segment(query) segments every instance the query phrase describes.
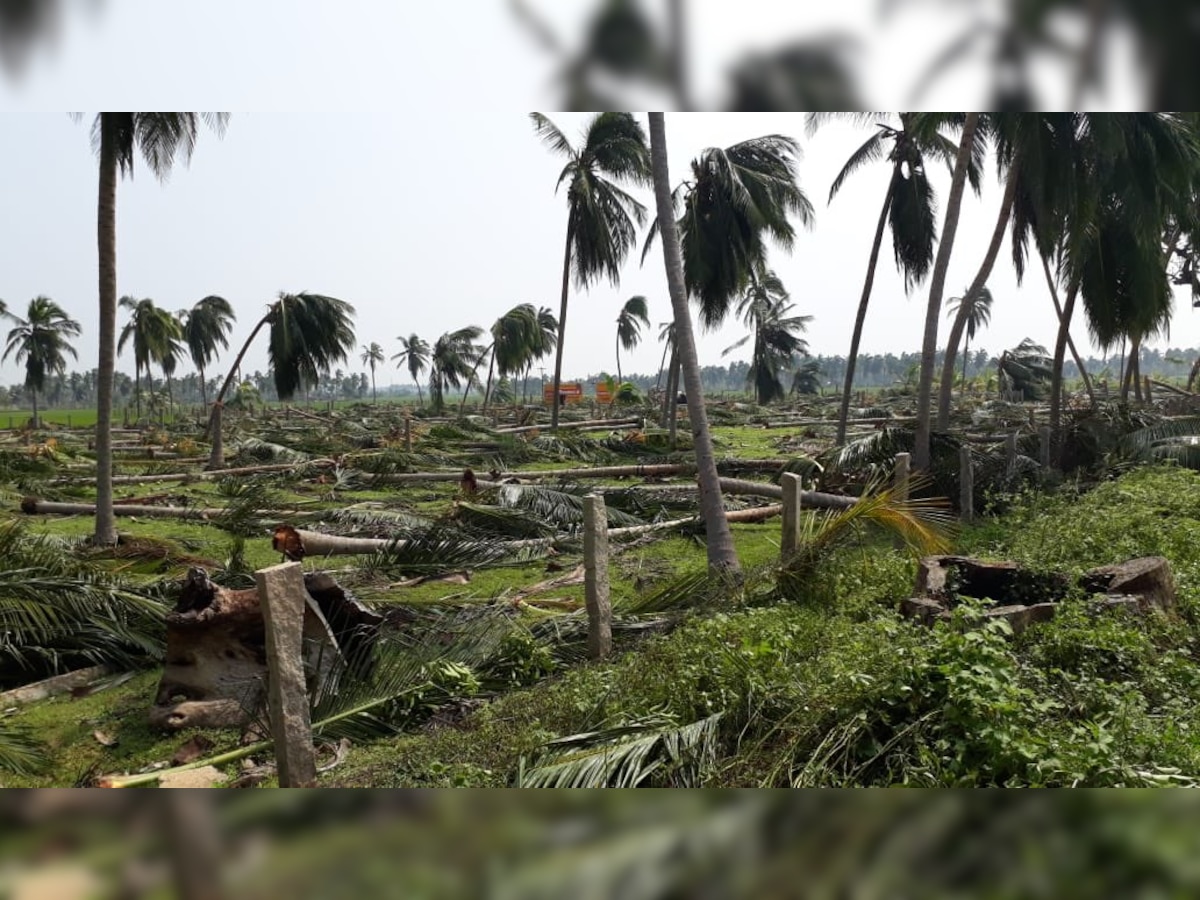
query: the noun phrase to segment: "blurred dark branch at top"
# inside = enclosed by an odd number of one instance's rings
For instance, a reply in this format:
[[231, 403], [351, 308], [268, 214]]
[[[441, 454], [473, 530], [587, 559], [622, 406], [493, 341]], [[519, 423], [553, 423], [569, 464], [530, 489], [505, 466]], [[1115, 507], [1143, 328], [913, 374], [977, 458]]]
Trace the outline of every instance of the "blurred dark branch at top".
[[[863, 65], [876, 62], [863, 52], [869, 42], [894, 50], [896, 41], [904, 42], [903, 65], [885, 73], [875, 72], [875, 83], [908, 95], [908, 106], [918, 105], [931, 89], [979, 82], [962, 76], [968, 71], [984, 73], [983, 95], [955, 97], [959, 106], [1018, 112], [1066, 104], [1077, 109], [1105, 102], [1113, 88], [1138, 88], [1140, 105], [1156, 109], [1193, 109], [1200, 79], [1200, 5], [1186, 0], [877, 0], [867, 35], [844, 29], [822, 36], [810, 32], [789, 37], [766, 15], [755, 22], [772, 47], [739, 47], [724, 71], [718, 97], [697, 97], [693, 81], [698, 67], [714, 63], [693, 57], [695, 30], [685, 0], [585, 0], [579, 31], [562, 35], [548, 22], [549, 0], [508, 0], [521, 28], [552, 61], [551, 83], [564, 109], [620, 109], [643, 105], [647, 91], [682, 110], [709, 109], [779, 111], [794, 110], [831, 111], [890, 105], [879, 98], [863, 98]], [[911, 26], [933, 10], [933, 27], [914, 41]], [[900, 96], [888, 96], [892, 106], [902, 102]], [[1121, 69], [1123, 59], [1135, 70]]]
[[55, 50], [61, 32], [62, 20], [67, 10], [77, 11], [85, 7], [95, 10], [102, 8], [105, 0], [33, 0], [0, 0], [0, 69], [12, 80], [20, 79], [26, 72], [34, 52], [41, 48]]
[[718, 102], [698, 106], [689, 74], [688, 25], [684, 0], [664, 0], [664, 24], [655, 21], [641, 0], [600, 0], [586, 20], [578, 47], [570, 47], [527, 0], [509, 0], [518, 23], [555, 62], [554, 78], [564, 110], [620, 110], [630, 105], [622, 92], [649, 88], [673, 103], [674, 108], [687, 111], [718, 108], [736, 111], [834, 110], [855, 109], [859, 106], [857, 86], [849, 61], [855, 43], [847, 34], [793, 41], [771, 50], [747, 52], [729, 69], [727, 94]]

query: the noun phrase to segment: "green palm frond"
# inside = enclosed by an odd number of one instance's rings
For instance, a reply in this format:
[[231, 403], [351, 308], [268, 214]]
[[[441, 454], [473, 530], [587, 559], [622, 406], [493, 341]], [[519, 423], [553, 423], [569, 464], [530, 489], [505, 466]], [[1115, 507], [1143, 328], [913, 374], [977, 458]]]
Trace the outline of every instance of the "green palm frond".
[[[863, 528], [869, 525], [900, 538], [911, 553], [920, 557], [949, 550], [949, 538], [955, 528], [955, 521], [948, 502], [942, 499], [900, 499], [891, 487], [879, 489], [869, 486], [865, 494], [850, 508], [812, 514], [804, 520], [795, 555], [788, 562], [781, 575], [780, 586], [787, 593], [806, 587], [814, 572], [835, 548], [862, 539]], [[914, 479], [913, 490], [920, 490], [920, 479]]]
[[59, 542], [27, 534], [18, 523], [0, 524], [0, 680], [15, 677], [21, 671], [50, 675], [73, 665], [104, 663], [135, 668], [162, 653], [165, 609], [161, 603], [99, 569], [75, 559]]
[[330, 739], [346, 737], [361, 742], [395, 734], [418, 722], [442, 703], [479, 692], [479, 682], [475, 672], [484, 669], [499, 652], [506, 637], [520, 627], [503, 607], [469, 609], [423, 610], [408, 609], [420, 623], [404, 636], [390, 636], [363, 646], [359, 651], [344, 658], [322, 696], [318, 697], [311, 714], [314, 735]]
[[427, 530], [434, 524], [431, 520], [404, 511], [351, 506], [327, 511], [323, 515], [323, 521], [352, 528], [349, 536], [389, 537]]
[[[584, 486], [563, 484], [555, 488], [539, 485], [503, 485], [496, 490], [501, 507], [523, 510], [536, 519], [547, 523], [552, 527], [575, 530], [583, 523], [583, 497], [592, 490]], [[645, 524], [645, 520], [606, 503], [608, 527], [624, 527]], [[609, 496], [606, 492], [606, 502]]]
[[1129, 459], [1160, 462], [1171, 462], [1182, 467], [1194, 470], [1200, 469], [1200, 417], [1190, 417], [1135, 430], [1119, 438], [1115, 449], [1119, 456]]
[[671, 714], [657, 713], [631, 721], [557, 739], [546, 744], [531, 762], [522, 758], [516, 782], [518, 788], [632, 788], [653, 784], [686, 788], [702, 786], [715, 767], [721, 712], [681, 726]]
[[549, 538], [557, 532], [554, 525], [525, 510], [515, 508], [460, 502], [456, 505], [454, 516], [456, 520], [469, 529], [487, 534], [517, 539], [532, 538]]
[[443, 525], [436, 525], [426, 530], [408, 534], [403, 541], [363, 560], [362, 565], [365, 571], [379, 571], [409, 575], [432, 575], [467, 569], [481, 569], [523, 564], [542, 557], [548, 552], [549, 545], [525, 544], [512, 548], [507, 542], [467, 533], [460, 528]]
[[281, 292], [267, 314], [267, 321], [270, 326], [268, 357], [273, 371], [276, 390], [281, 401], [291, 399], [298, 391], [318, 384], [321, 373], [331, 371], [337, 364], [346, 362], [355, 345], [353, 325], [354, 309], [349, 303], [333, 297], [307, 292], [292, 294]]
[[29, 728], [7, 720], [0, 717], [0, 771], [7, 771], [19, 775], [34, 775], [44, 770], [48, 759], [46, 748], [38, 742]]

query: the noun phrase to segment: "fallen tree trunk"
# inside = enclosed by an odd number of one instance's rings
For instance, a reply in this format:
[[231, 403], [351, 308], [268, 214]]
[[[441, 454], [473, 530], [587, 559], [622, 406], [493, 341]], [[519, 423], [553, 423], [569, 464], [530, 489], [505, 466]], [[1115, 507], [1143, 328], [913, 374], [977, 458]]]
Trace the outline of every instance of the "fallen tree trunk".
[[[644, 420], [640, 417], [627, 417], [616, 419], [599, 419], [565, 423], [560, 421], [559, 430], [572, 429], [586, 429], [596, 427], [606, 427], [615, 428], [625, 426], [642, 426]], [[515, 434], [547, 429], [550, 425], [507, 426], [500, 426], [494, 430], [499, 434]]]
[[1196, 397], [1198, 395], [1190, 391], [1182, 389], [1176, 386], [1151, 378], [1150, 383], [1155, 386], [1160, 387], [1175, 394], [1187, 397]]
[[[300, 463], [287, 463], [180, 473], [168, 473], [156, 475], [124, 476], [113, 476], [112, 484], [144, 484], [160, 482], [183, 482], [212, 480], [226, 477], [269, 473], [302, 469], [307, 467], [328, 468], [336, 466], [335, 461], [328, 459], [318, 459]], [[95, 479], [62, 478], [53, 480], [57, 484], [85, 484]]]
[[[732, 495], [757, 496], [779, 500], [783, 498], [782, 487], [766, 483], [725, 478], [720, 478], [721, 491]], [[845, 509], [851, 507], [857, 502], [855, 498], [819, 492], [803, 491], [801, 495], [802, 507], [830, 509]]]
[[[137, 503], [114, 504], [113, 511], [115, 516], [132, 517], [212, 520], [227, 512], [226, 508], [207, 508], [145, 505]], [[95, 516], [95, 504], [67, 503], [44, 501], [37, 498], [28, 497], [23, 499], [20, 506], [22, 512], [28, 515], [74, 515]], [[263, 510], [258, 515], [262, 518], [275, 520], [313, 514], [302, 510]]]
[[[695, 463], [669, 463], [665, 464], [638, 464], [618, 466], [521, 471], [510, 471], [496, 474], [500, 479], [514, 478], [532, 480], [552, 478], [557, 479], [621, 478], [632, 477], [664, 477], [695, 474], [696, 468]], [[462, 477], [462, 470], [429, 472], [383, 474], [374, 476], [378, 483], [394, 484], [459, 481]], [[718, 471], [775, 473], [785, 464], [785, 459], [771, 459], [749, 460], [730, 459], [717, 461]]]

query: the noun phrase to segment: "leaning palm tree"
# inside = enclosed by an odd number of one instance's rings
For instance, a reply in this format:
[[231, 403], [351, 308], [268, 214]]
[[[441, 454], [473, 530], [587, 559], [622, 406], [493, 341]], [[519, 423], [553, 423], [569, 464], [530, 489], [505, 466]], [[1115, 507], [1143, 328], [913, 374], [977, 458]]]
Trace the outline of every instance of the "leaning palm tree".
[[38, 395], [44, 391], [48, 375], [62, 375], [66, 370], [66, 354], [77, 359], [78, 355], [67, 339], [81, 335], [81, 326], [50, 298], [40, 295], [30, 301], [25, 318], [14, 317], [15, 325], [9, 332], [2, 360], [6, 361], [14, 353], [16, 362], [25, 364], [25, 387], [31, 392], [34, 428], [38, 426]]
[[965, 323], [965, 336], [961, 381], [965, 390], [967, 365], [969, 358], [969, 344], [978, 331], [990, 323], [991, 308], [993, 303], [993, 295], [986, 286], [975, 293], [968, 291], [959, 297], [949, 298], [947, 309], [950, 317], [956, 319], [961, 315]]
[[964, 190], [975, 149], [975, 133], [979, 123], [980, 114], [976, 112], [966, 113], [954, 166], [949, 196], [939, 244], [931, 277], [929, 299], [927, 305], [919, 376], [913, 462], [917, 471], [927, 471], [930, 464], [931, 404], [938, 322], [943, 300], [946, 276], [960, 216]]
[[662, 237], [665, 267], [676, 327], [676, 338], [686, 390], [689, 417], [693, 434], [702, 517], [705, 524], [708, 563], [710, 570], [724, 577], [739, 578], [741, 570], [725, 513], [711, 436], [708, 425], [689, 307], [681, 244], [674, 215], [667, 157], [664, 114], [652, 111], [649, 116], [652, 165], [656, 204]]
[[[705, 328], [717, 328], [726, 318], [732, 302], [748, 287], [754, 274], [765, 269], [768, 239], [789, 252], [796, 240], [792, 217], [807, 227], [813, 220], [813, 207], [795, 179], [799, 145], [793, 138], [771, 134], [724, 148], [708, 148], [691, 165], [692, 178], [673, 194], [673, 212], [677, 214], [687, 291], [700, 307], [700, 319]], [[662, 223], [661, 217], [652, 224], [643, 251], [644, 260]]]
[[[955, 144], [941, 132], [944, 126], [953, 124], [954, 114], [938, 114], [904, 112], [896, 114], [898, 127], [877, 120], [879, 115], [868, 113], [809, 113], [806, 127], [810, 135], [831, 118], [847, 118], [856, 123], [874, 123], [877, 131], [849, 157], [832, 183], [829, 196], [830, 203], [849, 177], [870, 163], [884, 158], [890, 164], [892, 172], [876, 228], [851, 340], [838, 423], [837, 444], [844, 442], [858, 352], [885, 229], [891, 227], [896, 264], [903, 274], [906, 291], [918, 285], [925, 278], [933, 261], [937, 235], [936, 194], [926, 170], [926, 159], [935, 159], [951, 165], [955, 156]], [[968, 172], [973, 187], [978, 191], [981, 179], [980, 167], [974, 164]]]
[[228, 337], [232, 330], [236, 316], [230, 303], [220, 296], [209, 295], [197, 302], [191, 309], [180, 311], [177, 315], [182, 325], [183, 337], [193, 364], [197, 367], [203, 404], [208, 406], [205, 368], [217, 358], [219, 349], [228, 349]]
[[376, 384], [375, 380], [376, 366], [385, 361], [385, 355], [382, 347], [377, 342], [373, 342], [368, 345], [364, 345], [362, 349], [362, 353], [360, 358], [363, 363], [369, 366], [371, 378], [372, 398], [372, 403], [376, 404]]
[[444, 411], [444, 396], [447, 389], [460, 387], [463, 382], [471, 378], [479, 355], [475, 342], [484, 332], [477, 326], [469, 326], [442, 335], [434, 344], [430, 353], [430, 380], [431, 402], [435, 411], [440, 414]]
[[618, 186], [618, 181], [647, 186], [651, 179], [650, 156], [643, 127], [627, 112], [604, 112], [596, 115], [585, 128], [582, 143], [576, 148], [552, 121], [538, 112], [530, 115], [537, 133], [555, 153], [568, 159], [558, 178], [558, 185], [567, 184], [568, 221], [565, 245], [553, 388], [551, 428], [557, 430], [559, 415], [559, 397], [570, 282], [573, 273], [577, 289], [584, 289], [604, 275], [615, 286], [619, 284], [620, 268], [635, 243], [637, 227], [645, 220], [645, 207]]
[[486, 413], [492, 393], [491, 389], [494, 375], [504, 380], [529, 366], [542, 346], [544, 337], [537, 310], [533, 305], [526, 303], [514, 307], [497, 320], [491, 329], [492, 344], [483, 351], [490, 358], [488, 375], [484, 393], [483, 409]]
[[401, 336], [397, 338], [404, 349], [390, 358], [396, 362], [397, 366], [406, 365], [409, 373], [417, 387], [420, 404], [424, 404], [423, 395], [420, 380], [421, 375], [429, 364], [430, 347], [421, 337], [414, 333], [407, 337]]
[[137, 418], [141, 417], [141, 373], [144, 369], [149, 379], [151, 363], [161, 364], [169, 357], [173, 356], [182, 337], [182, 330], [179, 322], [172, 313], [156, 306], [151, 298], [138, 299], [128, 296], [120, 298], [119, 306], [130, 311], [130, 320], [122, 330], [117, 348], [119, 353], [125, 348], [126, 344], [132, 342], [135, 365], [135, 381]]
[[97, 419], [96, 432], [97, 488], [94, 540], [99, 545], [114, 545], [118, 539], [112, 510], [112, 403], [116, 353], [117, 280], [116, 267], [116, 231], [115, 216], [118, 173], [132, 175], [135, 152], [140, 149], [147, 164], [160, 181], [167, 177], [177, 157], [190, 160], [198, 134], [198, 121], [202, 119], [219, 134], [223, 132], [229, 113], [151, 112], [110, 112], [97, 114], [92, 130], [92, 141], [99, 158], [99, 181], [97, 222], [99, 289], [99, 354], [97, 384]]
[[279, 400], [289, 400], [301, 389], [317, 385], [323, 372], [327, 372], [335, 363], [347, 361], [355, 342], [353, 324], [354, 308], [347, 302], [329, 296], [305, 292], [294, 294], [280, 292], [277, 299], [268, 306], [266, 313], [255, 326], [234, 360], [214, 402], [209, 422], [212, 446], [208, 467], [220, 468], [223, 464], [220, 418], [221, 406], [248, 349], [263, 327], [269, 327], [268, 355]]
[[756, 277], [739, 301], [738, 312], [747, 326], [751, 328], [751, 333], [724, 351], [723, 356], [753, 340], [753, 351], [747, 378], [754, 388], [756, 404], [762, 405], [781, 398], [786, 394], [778, 373], [790, 366], [797, 355], [807, 355], [807, 343], [799, 336], [813, 317], [788, 315], [794, 307], [779, 277], [771, 270]]
[[625, 302], [617, 319], [617, 342], [616, 349], [617, 379], [618, 387], [623, 381], [620, 362], [620, 351], [623, 347], [629, 353], [640, 343], [642, 326], [649, 327], [650, 323], [646, 298], [638, 294]]

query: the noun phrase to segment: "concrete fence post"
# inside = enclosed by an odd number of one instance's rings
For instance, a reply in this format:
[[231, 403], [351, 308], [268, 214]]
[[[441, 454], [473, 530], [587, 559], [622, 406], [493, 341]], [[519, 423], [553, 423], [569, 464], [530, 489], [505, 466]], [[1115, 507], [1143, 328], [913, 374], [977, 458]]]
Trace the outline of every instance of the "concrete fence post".
[[974, 518], [974, 506], [973, 465], [970, 447], [964, 444], [960, 448], [959, 454], [960, 472], [960, 521], [970, 524]]
[[588, 620], [588, 652], [591, 659], [598, 660], [606, 658], [612, 651], [612, 617], [608, 563], [609, 552], [607, 519], [605, 502], [601, 495], [589, 494], [583, 498], [584, 531], [585, 602]]
[[1043, 426], [1038, 429], [1039, 439], [1039, 462], [1044, 469], [1049, 469], [1051, 462], [1051, 453], [1052, 435], [1050, 426]]
[[781, 476], [783, 515], [780, 554], [781, 565], [786, 565], [795, 554], [798, 546], [800, 529], [799, 525], [802, 502], [802, 480], [798, 474], [787, 472]]
[[280, 787], [313, 787], [316, 782], [315, 755], [312, 738], [309, 701], [302, 657], [302, 637], [307, 598], [301, 563], [292, 561], [257, 571], [255, 577], [266, 630], [266, 652], [268, 668], [268, 706]]

